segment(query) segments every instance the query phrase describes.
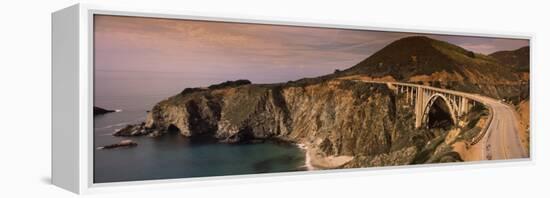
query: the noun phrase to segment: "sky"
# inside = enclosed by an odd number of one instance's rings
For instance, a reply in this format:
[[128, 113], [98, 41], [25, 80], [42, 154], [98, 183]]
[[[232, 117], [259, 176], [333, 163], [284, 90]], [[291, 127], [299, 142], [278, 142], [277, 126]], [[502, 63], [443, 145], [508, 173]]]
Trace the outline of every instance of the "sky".
[[[346, 69], [366, 58], [390, 43], [401, 38], [420, 34], [406, 33], [288, 26], [217, 22], [101, 15], [95, 15], [94, 20], [94, 61], [96, 84], [101, 94], [111, 95], [127, 91], [130, 86], [138, 86], [148, 90], [134, 90], [135, 94], [161, 94], [181, 88], [203, 86], [228, 80], [248, 79], [255, 83], [267, 83], [282, 82], [332, 73], [336, 69]], [[421, 34], [432, 38], [449, 42], [475, 52], [486, 54], [502, 50], [512, 50], [528, 45], [528, 40]]]

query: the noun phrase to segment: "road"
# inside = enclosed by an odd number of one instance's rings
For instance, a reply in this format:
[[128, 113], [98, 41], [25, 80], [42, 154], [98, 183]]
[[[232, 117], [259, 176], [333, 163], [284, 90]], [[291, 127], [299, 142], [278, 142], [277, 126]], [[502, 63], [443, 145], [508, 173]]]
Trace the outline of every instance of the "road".
[[479, 160], [492, 160], [509, 159], [528, 158], [529, 156], [528, 152], [521, 145], [519, 134], [519, 120], [513, 107], [507, 104], [502, 103], [494, 98], [468, 93], [422, 85], [407, 83], [370, 81], [366, 80], [359, 80], [366, 83], [389, 84], [411, 86], [424, 88], [452, 94], [468, 98], [484, 104], [492, 110], [492, 119], [483, 138], [474, 146], [479, 147], [480, 153]]
[[518, 119], [516, 118], [516, 114], [512, 106], [500, 102], [492, 98], [474, 95], [472, 97], [485, 104], [490, 108], [492, 108], [493, 116], [486, 134], [480, 142], [482, 159], [489, 160], [510, 159], [525, 158], [529, 157], [528, 153], [522, 146], [520, 141], [519, 132]]

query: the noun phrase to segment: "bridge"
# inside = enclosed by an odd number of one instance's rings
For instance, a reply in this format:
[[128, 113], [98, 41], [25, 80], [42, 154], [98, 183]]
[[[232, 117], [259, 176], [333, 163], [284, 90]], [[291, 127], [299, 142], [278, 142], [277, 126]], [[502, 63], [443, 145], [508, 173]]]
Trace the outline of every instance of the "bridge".
[[473, 100], [465, 96], [456, 94], [449, 90], [440, 89], [433, 87], [403, 83], [387, 83], [389, 86], [394, 88], [398, 94], [405, 94], [408, 102], [415, 105], [415, 127], [418, 128], [429, 122], [428, 113], [438, 99], [444, 102], [452, 119], [453, 124], [458, 124], [459, 118], [469, 112], [470, 109], [476, 104], [476, 100]]
[[474, 105], [479, 104], [484, 105], [489, 111], [489, 116], [488, 121], [476, 137], [466, 142], [467, 146], [471, 148], [477, 147], [481, 152], [478, 160], [505, 159], [525, 158], [530, 156], [522, 147], [519, 136], [519, 127], [515, 112], [513, 107], [509, 105], [492, 98], [480, 95], [416, 84], [396, 82], [383, 82], [377, 81], [357, 80], [366, 83], [385, 84], [399, 94], [404, 94], [409, 104], [414, 105], [415, 127], [418, 128], [425, 126], [430, 122], [428, 114], [436, 102], [443, 104], [450, 115], [453, 125], [458, 125], [460, 117], [468, 113]]

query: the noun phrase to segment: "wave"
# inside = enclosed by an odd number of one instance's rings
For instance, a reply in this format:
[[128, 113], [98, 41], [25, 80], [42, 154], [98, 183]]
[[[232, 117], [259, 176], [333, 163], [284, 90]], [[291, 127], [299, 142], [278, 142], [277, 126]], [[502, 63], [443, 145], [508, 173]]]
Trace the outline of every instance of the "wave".
[[305, 144], [300, 144], [300, 143], [296, 145], [301, 149], [304, 150], [305, 154], [305, 162], [303, 166], [302, 167], [307, 169], [308, 170], [316, 170], [316, 169], [311, 163], [311, 157], [307, 147]]
[[134, 124], [138, 122], [144, 121], [147, 118], [145, 117], [141, 117], [134, 120], [122, 122], [105, 126], [103, 127], [94, 128], [95, 130], [108, 129], [112, 128], [119, 127], [119, 129], [123, 126], [130, 124]]

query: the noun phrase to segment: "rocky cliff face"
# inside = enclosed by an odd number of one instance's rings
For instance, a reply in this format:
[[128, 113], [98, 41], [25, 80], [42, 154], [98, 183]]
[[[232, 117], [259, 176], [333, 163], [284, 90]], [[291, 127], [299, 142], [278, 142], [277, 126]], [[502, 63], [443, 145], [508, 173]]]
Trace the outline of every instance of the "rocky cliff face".
[[[160, 102], [151, 110], [145, 123], [128, 127], [119, 131], [114, 135], [147, 135], [156, 136], [171, 132], [178, 132], [190, 138], [209, 138], [228, 143], [239, 143], [267, 139], [279, 139], [303, 144], [315, 152], [315, 156], [327, 157], [340, 156], [349, 156], [346, 167], [360, 167], [372, 164], [363, 159], [375, 159], [380, 163], [391, 165], [408, 164], [413, 163], [419, 148], [435, 137], [428, 132], [414, 130], [414, 116], [405, 96], [396, 94], [385, 85], [364, 83], [347, 80], [331, 80], [320, 82], [299, 84], [245, 85], [214, 89], [188, 89], [179, 94]], [[344, 166], [343, 162], [337, 166]]]
[[[388, 165], [400, 165], [427, 162], [441, 142], [434, 144], [433, 139], [445, 139], [444, 135], [433, 133], [435, 131], [414, 129], [413, 107], [405, 95], [397, 94], [386, 85], [364, 83], [348, 80], [330, 80], [322, 81], [266, 85], [256, 85], [250, 84], [212, 89], [187, 89], [176, 95], [158, 103], [149, 113], [146, 122], [130, 126], [118, 131], [115, 135], [126, 136], [146, 135], [157, 136], [172, 132], [177, 132], [189, 138], [207, 138], [226, 143], [240, 143], [270, 139], [278, 139], [302, 144], [306, 146], [310, 155], [320, 159], [313, 160], [324, 168], [377, 166]], [[460, 156], [453, 159], [460, 161]]]
[[178, 130], [182, 135], [190, 137], [201, 136], [212, 137], [224, 142], [241, 142], [253, 139], [278, 138], [315, 145], [320, 147], [322, 151], [330, 155], [353, 155], [357, 153], [377, 154], [387, 152], [391, 146], [392, 133], [395, 129], [396, 117], [395, 95], [384, 85], [374, 85], [359, 83], [351, 81], [329, 81], [327, 82], [302, 86], [274, 85], [247, 85], [214, 90], [198, 90], [191, 93], [179, 94], [157, 104], [150, 113], [145, 125], [148, 129], [158, 129], [163, 131]]

